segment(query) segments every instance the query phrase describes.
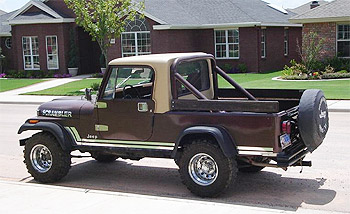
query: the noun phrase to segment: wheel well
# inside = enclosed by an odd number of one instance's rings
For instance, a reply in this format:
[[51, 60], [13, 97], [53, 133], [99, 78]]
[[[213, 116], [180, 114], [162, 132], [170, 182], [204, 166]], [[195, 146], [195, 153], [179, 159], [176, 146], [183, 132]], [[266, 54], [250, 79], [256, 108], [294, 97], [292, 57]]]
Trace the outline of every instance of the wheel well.
[[192, 141], [196, 139], [205, 139], [209, 140], [214, 143], [217, 144], [219, 144], [218, 143], [214, 136], [210, 134], [206, 133], [195, 133], [193, 134], [189, 134], [183, 137], [180, 142], [179, 146], [183, 147], [187, 145], [191, 144]]

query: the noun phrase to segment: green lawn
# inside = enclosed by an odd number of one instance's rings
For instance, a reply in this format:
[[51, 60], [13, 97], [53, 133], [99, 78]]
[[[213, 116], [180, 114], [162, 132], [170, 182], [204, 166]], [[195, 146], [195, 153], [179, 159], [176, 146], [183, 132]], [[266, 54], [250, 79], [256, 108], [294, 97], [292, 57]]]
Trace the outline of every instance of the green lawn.
[[[350, 99], [350, 80], [343, 80], [321, 81], [276, 81], [271, 79], [274, 77], [283, 75], [281, 71], [273, 72], [261, 74], [231, 74], [229, 75], [245, 88], [255, 88], [278, 89], [319, 89], [323, 90], [327, 99]], [[232, 87], [226, 81], [219, 77], [219, 87]]]
[[98, 78], [96, 79], [85, 79], [72, 82], [66, 84], [51, 88], [39, 91], [26, 93], [26, 95], [48, 95], [67, 96], [73, 96], [84, 95], [84, 92], [80, 91], [81, 89], [90, 88], [91, 84], [96, 83], [100, 83], [102, 80], [102, 78]]
[[[277, 76], [281, 76], [281, 71], [276, 72], [272, 72], [260, 74], [231, 74], [229, 75], [244, 87], [247, 88], [256, 88], [279, 89], [312, 89], [310, 88], [322, 89], [325, 93], [327, 99], [350, 99], [350, 80], [317, 81], [275, 81], [271, 79]], [[102, 79], [85, 79], [83, 80], [77, 81], [49, 89], [41, 91], [28, 93], [26, 94], [37, 95], [82, 95], [85, 93], [80, 91], [81, 89], [88, 88], [95, 82], [100, 83]], [[219, 87], [221, 88], [228, 87], [232, 87], [226, 81], [219, 77]]]
[[39, 79], [5, 79], [1, 78], [0, 81], [0, 92], [2, 92], [19, 88], [31, 85], [37, 83], [42, 82], [47, 80]]

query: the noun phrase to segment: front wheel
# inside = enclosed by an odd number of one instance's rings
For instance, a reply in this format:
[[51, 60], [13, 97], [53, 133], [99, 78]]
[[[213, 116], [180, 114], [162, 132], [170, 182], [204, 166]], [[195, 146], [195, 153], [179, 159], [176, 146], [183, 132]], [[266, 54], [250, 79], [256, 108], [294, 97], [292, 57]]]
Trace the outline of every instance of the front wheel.
[[30, 139], [26, 141], [24, 152], [24, 157], [26, 166], [28, 171], [34, 178], [36, 180], [42, 183], [48, 183], [55, 182], [63, 178], [68, 172], [70, 168], [71, 160], [70, 152], [63, 150], [57, 141], [55, 137], [48, 133], [42, 132], [33, 135]]
[[182, 181], [191, 192], [201, 197], [213, 197], [217, 196], [224, 191], [235, 181], [237, 174], [237, 164], [235, 158], [227, 158], [216, 144], [207, 140], [197, 140], [185, 148], [179, 160], [179, 170]]

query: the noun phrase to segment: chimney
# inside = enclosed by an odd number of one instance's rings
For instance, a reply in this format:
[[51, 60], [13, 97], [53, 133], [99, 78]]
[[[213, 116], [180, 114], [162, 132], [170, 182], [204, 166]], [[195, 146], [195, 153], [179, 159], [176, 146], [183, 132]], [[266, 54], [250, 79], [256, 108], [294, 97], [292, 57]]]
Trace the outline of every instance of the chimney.
[[310, 5], [310, 9], [312, 9], [318, 6], [320, 6], [319, 2], [317, 1], [312, 1]]

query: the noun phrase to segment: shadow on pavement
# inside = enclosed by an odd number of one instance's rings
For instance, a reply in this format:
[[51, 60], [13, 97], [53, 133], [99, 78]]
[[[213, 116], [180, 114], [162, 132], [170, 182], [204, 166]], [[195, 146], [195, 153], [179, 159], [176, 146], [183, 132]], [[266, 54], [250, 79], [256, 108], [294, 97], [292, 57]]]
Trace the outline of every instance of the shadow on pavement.
[[324, 205], [330, 203], [335, 197], [336, 193], [334, 190], [320, 189], [326, 179], [306, 179], [282, 177], [281, 174], [265, 171], [259, 173], [249, 174], [239, 173], [236, 184], [224, 194], [217, 198], [211, 199], [205, 199], [197, 197], [191, 194], [181, 182], [180, 177], [176, 168], [166, 168], [134, 165], [133, 162], [118, 160], [112, 163], [106, 164], [91, 160], [76, 165], [72, 167], [68, 175], [62, 181], [52, 184], [59, 186], [72, 187], [96, 190], [100, 190], [167, 197], [206, 201], [229, 204], [236, 204], [260, 207], [268, 206], [275, 209], [292, 210], [297, 210], [303, 202], [307, 204], [318, 205]]

